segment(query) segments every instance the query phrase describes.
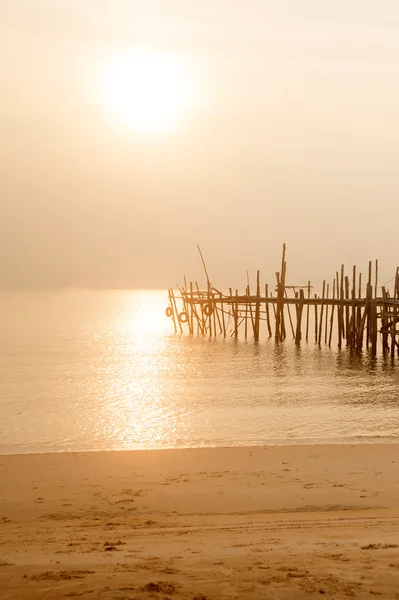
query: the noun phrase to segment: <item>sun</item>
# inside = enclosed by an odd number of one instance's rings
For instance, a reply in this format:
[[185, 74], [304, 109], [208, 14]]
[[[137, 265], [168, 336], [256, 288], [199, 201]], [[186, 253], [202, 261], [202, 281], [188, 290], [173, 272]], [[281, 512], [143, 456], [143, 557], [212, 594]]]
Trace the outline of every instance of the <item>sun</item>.
[[132, 130], [140, 134], [160, 134], [174, 129], [185, 118], [194, 97], [188, 69], [183, 60], [173, 56], [159, 52], [135, 51], [112, 57], [102, 67], [100, 77], [100, 90], [102, 101], [106, 106], [111, 117], [121, 126]]

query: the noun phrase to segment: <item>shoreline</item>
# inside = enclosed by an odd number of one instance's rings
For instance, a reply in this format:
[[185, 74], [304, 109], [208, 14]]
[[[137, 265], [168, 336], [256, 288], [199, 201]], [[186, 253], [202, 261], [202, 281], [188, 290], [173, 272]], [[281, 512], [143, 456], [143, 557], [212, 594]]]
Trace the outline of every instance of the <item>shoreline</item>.
[[325, 596], [332, 598], [374, 598], [376, 594], [386, 598], [394, 598], [399, 585], [399, 444], [353, 444], [261, 446], [148, 450], [129, 450], [0, 455], [0, 599], [56, 600], [75, 596], [107, 600], [168, 598], [180, 600], [276, 598], [283, 600]]
[[381, 441], [376, 441], [375, 437], [364, 441], [354, 440], [342, 441], [341, 439], [336, 442], [329, 441], [316, 441], [313, 443], [307, 440], [301, 444], [296, 441], [290, 443], [272, 442], [252, 445], [248, 444], [240, 445], [191, 446], [173, 446], [163, 447], [107, 449], [95, 449], [73, 450], [74, 449], [24, 452], [5, 452], [0, 451], [0, 457], [19, 456], [32, 456], [74, 454], [91, 454], [114, 453], [145, 452], [177, 451], [194, 450], [244, 449], [263, 448], [283, 448], [287, 447], [291, 448], [353, 446], [370, 446], [374, 445], [378, 447], [382, 445], [399, 446], [399, 439], [396, 435], [391, 438], [381, 436]]

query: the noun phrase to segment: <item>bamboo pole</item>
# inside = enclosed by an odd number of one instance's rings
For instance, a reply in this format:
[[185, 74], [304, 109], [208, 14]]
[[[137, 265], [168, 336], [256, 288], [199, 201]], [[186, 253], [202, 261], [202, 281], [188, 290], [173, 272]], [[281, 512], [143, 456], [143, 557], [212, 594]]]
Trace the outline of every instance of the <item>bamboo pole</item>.
[[350, 342], [351, 348], [355, 348], [356, 338], [356, 306], [355, 302], [356, 298], [356, 267], [354, 264], [353, 268], [352, 287], [352, 320], [351, 337]]
[[[345, 310], [345, 320], [346, 338], [346, 342], [348, 346], [350, 343], [350, 316], [349, 307], [346, 303]], [[349, 277], [345, 275], [345, 299], [349, 301]]]
[[374, 299], [371, 304], [371, 336], [372, 352], [372, 356], [375, 357], [377, 353], [377, 304], [375, 299]]
[[388, 336], [388, 332], [387, 328], [388, 324], [387, 313], [386, 307], [387, 305], [385, 301], [386, 299], [386, 288], [382, 285], [382, 299], [383, 299], [381, 307], [381, 323], [383, 332], [382, 335], [382, 346], [383, 354], [386, 354], [387, 351], [389, 351]]
[[[247, 340], [248, 324], [248, 302], [246, 302], [245, 307], [245, 313], [244, 332], [245, 340]], [[246, 295], [249, 296], [249, 289], [247, 285], [246, 291]]]
[[[223, 308], [223, 304], [221, 302], [220, 308], [222, 316], [222, 323], [223, 337], [226, 338], [226, 331], [225, 316], [225, 312]], [[219, 298], [221, 301], [222, 297], [222, 293], [219, 293]]]
[[357, 340], [357, 350], [360, 351], [363, 345], [364, 329], [366, 323], [366, 319], [368, 318], [369, 309], [368, 304], [368, 300], [367, 298], [365, 302], [363, 314], [361, 319], [360, 326], [358, 329]]
[[[344, 265], [341, 265], [340, 286], [340, 296], [341, 302], [344, 298]], [[345, 339], [345, 335], [344, 316], [344, 306], [342, 302], [341, 303], [340, 307], [341, 319], [341, 329], [342, 339]]]
[[[319, 329], [318, 334], [318, 339], [317, 341], [320, 348], [321, 345], [322, 330], [323, 324], [323, 320], [324, 304], [321, 304], [320, 317]], [[322, 300], [324, 300], [325, 296], [325, 289], [326, 283], [324, 279], [323, 281], [322, 294]]]
[[281, 334], [280, 330], [281, 324], [281, 314], [280, 291], [280, 273], [276, 272], [277, 286], [277, 299], [276, 312], [275, 335], [275, 340], [276, 342], [281, 341]]
[[301, 341], [302, 334], [301, 329], [301, 324], [303, 309], [304, 304], [303, 303], [304, 297], [304, 293], [303, 289], [299, 289], [299, 302], [297, 305], [297, 317], [296, 328], [295, 343], [299, 345]]
[[[338, 348], [341, 349], [342, 345], [342, 322], [341, 307], [339, 304], [337, 307], [337, 315], [338, 337]], [[338, 301], [341, 297], [340, 295], [339, 274], [337, 270], [336, 275], [336, 287], [337, 297]]]
[[191, 298], [190, 310], [191, 330], [193, 334], [194, 328], [194, 312], [193, 293], [193, 284], [194, 283], [190, 282], [190, 300]]
[[[357, 323], [356, 328], [357, 326], [357, 340], [359, 337], [360, 327], [362, 318], [361, 311], [361, 306], [358, 306], [357, 311]], [[362, 283], [361, 285], [362, 279], [362, 275], [363, 274], [359, 273], [359, 278], [358, 295], [358, 299], [361, 299], [362, 289]], [[363, 331], [361, 331], [361, 335], [362, 345], [363, 343]]]
[[208, 323], [209, 337], [212, 337], [213, 333], [212, 322], [212, 312], [211, 308], [212, 306], [211, 301], [210, 284], [208, 280], [207, 304], [209, 309], [208, 312]]
[[396, 343], [396, 332], [397, 310], [397, 301], [399, 294], [399, 268], [397, 268], [396, 272], [394, 290], [394, 294], [393, 299], [394, 301], [392, 313], [391, 338], [391, 356], [393, 359], [395, 355]]
[[[238, 301], [236, 301], [235, 308], [236, 321], [235, 330], [235, 339], [239, 338], [238, 337], [238, 326], [239, 328], [238, 319]], [[236, 290], [236, 300], [238, 297], [238, 290]]]
[[281, 266], [281, 270], [280, 273], [276, 273], [277, 283], [277, 295], [276, 318], [276, 328], [275, 335], [276, 341], [281, 341], [283, 338], [284, 327], [283, 322], [284, 317], [283, 316], [284, 284], [285, 284], [285, 262], [286, 246], [284, 242], [283, 247]]
[[[308, 342], [309, 326], [309, 315], [310, 307], [308, 303], [307, 307], [306, 324], [306, 342]], [[311, 288], [310, 281], [308, 281], [307, 292], [308, 292], [307, 295], [308, 299], [310, 299]]]
[[[200, 307], [201, 311], [202, 329], [202, 334], [205, 335], [206, 335], [207, 331], [206, 320], [206, 315], [204, 314], [203, 305], [201, 302]], [[199, 295], [200, 293], [200, 291], [197, 280], [196, 282], [195, 280], [196, 288]], [[202, 297], [203, 296], [200, 296], [200, 300]]]
[[370, 306], [369, 301], [371, 298], [371, 287], [372, 267], [372, 263], [373, 262], [369, 261], [368, 278], [368, 282], [366, 290], [366, 294], [368, 301], [367, 305], [368, 307], [367, 319], [366, 340], [366, 346], [367, 350], [369, 348], [370, 334]]
[[172, 314], [174, 327], [175, 333], [177, 333], [177, 329], [175, 312], [173, 307], [173, 303], [171, 293], [171, 289], [168, 289], [168, 293], [170, 306], [172, 310]]
[[193, 304], [193, 312], [195, 317], [197, 321], [197, 334], [198, 336], [201, 330], [201, 334], [204, 335], [205, 333], [203, 326], [202, 319], [199, 315], [195, 304]]
[[[223, 333], [223, 329], [221, 321], [217, 304], [217, 300], [216, 296], [214, 292], [212, 292], [212, 296], [214, 311], [215, 319], [214, 317], [215, 336], [216, 334], [216, 321], [217, 321], [219, 329], [219, 334]], [[219, 294], [220, 298], [221, 294]]]
[[258, 269], [257, 274], [257, 297], [255, 311], [255, 323], [254, 338], [255, 342], [259, 342], [260, 317], [260, 272]]
[[[328, 327], [328, 318], [329, 308], [329, 304], [327, 304], [326, 307], [325, 326], [325, 337], [324, 341], [325, 345], [327, 345]], [[327, 283], [327, 291], [326, 296], [328, 300], [329, 298], [329, 289], [330, 285], [331, 284]]]
[[[333, 326], [334, 314], [335, 304], [333, 304], [332, 307], [330, 323], [330, 327], [328, 344], [331, 349], [332, 334], [333, 330]], [[335, 299], [335, 293], [336, 281], [334, 277], [333, 284], [333, 299]]]
[[[292, 319], [291, 315], [290, 306], [288, 303], [287, 305], [289, 320], [291, 328], [293, 339], [295, 339], [295, 334]], [[284, 293], [285, 297], [287, 297], [287, 293], [285, 289], [284, 288]]]
[[[186, 321], [190, 336], [192, 333], [190, 315], [188, 304], [186, 300], [186, 288], [185, 286], [182, 290], [178, 285], [177, 287], [181, 295], [181, 297], [183, 304], [183, 311], [186, 316]], [[186, 287], [186, 279], [184, 276], [184, 282]]]
[[[266, 320], [269, 337], [270, 339], [272, 336], [272, 331], [271, 327], [269, 309], [269, 305], [267, 301], [265, 304], [266, 316]], [[266, 284], [265, 287], [265, 298], [268, 298], [268, 284]]]

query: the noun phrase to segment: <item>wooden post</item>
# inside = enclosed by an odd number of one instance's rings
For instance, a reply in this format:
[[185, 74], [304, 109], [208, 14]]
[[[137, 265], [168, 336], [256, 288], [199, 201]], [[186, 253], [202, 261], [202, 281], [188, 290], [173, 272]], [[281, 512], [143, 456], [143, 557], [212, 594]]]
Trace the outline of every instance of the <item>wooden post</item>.
[[[318, 339], [318, 310], [316, 302], [314, 306], [315, 308], [315, 343], [317, 343]], [[317, 299], [317, 295], [315, 293], [314, 298]]]
[[173, 301], [172, 300], [171, 289], [168, 289], [169, 303], [172, 310], [172, 313], [174, 328], [176, 334], [177, 332], [176, 317], [174, 309]]
[[238, 291], [237, 288], [235, 292], [236, 296], [235, 313], [236, 317], [236, 321], [235, 336], [236, 340], [238, 337], [238, 329], [239, 325], [238, 320], [239, 315], [238, 314], [239, 311], [238, 306]]
[[190, 312], [191, 328], [192, 334], [194, 330], [194, 305], [193, 288], [193, 284], [194, 283], [190, 282], [190, 299], [191, 301], [190, 306], [191, 310]]
[[[272, 331], [270, 321], [269, 304], [266, 300], [265, 308], [266, 312], [266, 319], [269, 337], [270, 339], [272, 336]], [[266, 284], [265, 287], [265, 297], [267, 301], [268, 295], [268, 284]]]
[[303, 289], [299, 289], [299, 302], [297, 305], [297, 319], [296, 328], [295, 343], [299, 345], [301, 340], [302, 335], [301, 330], [301, 324], [304, 302], [304, 293]]
[[396, 333], [397, 311], [397, 302], [399, 294], [399, 268], [397, 268], [396, 272], [394, 289], [392, 317], [391, 334], [391, 356], [393, 359], [395, 355], [396, 343]]
[[208, 305], [209, 309], [208, 322], [209, 333], [209, 337], [212, 337], [212, 332], [213, 334], [212, 327], [212, 312], [211, 307], [212, 309], [211, 294], [211, 285], [208, 280]]
[[[203, 310], [203, 305], [201, 301], [200, 305], [201, 314], [202, 328], [202, 334], [205, 335], [206, 335], [207, 331], [206, 322], [206, 317]], [[199, 282], [195, 281], [197, 292], [199, 296], [199, 298], [200, 302], [202, 299], [202, 295], [200, 296], [199, 292], [200, 292], [199, 288], [198, 283]]]
[[[350, 305], [346, 304], [345, 309], [345, 318], [346, 340], [348, 346], [350, 342], [350, 325], [349, 310], [349, 306]], [[345, 299], [349, 301], [349, 277], [345, 275]]]
[[[333, 328], [334, 311], [335, 309], [335, 304], [333, 303], [332, 307], [330, 323], [330, 327], [328, 344], [331, 349], [332, 334]], [[335, 298], [335, 292], [336, 282], [334, 277], [333, 284], [333, 301]]]
[[281, 288], [280, 281], [280, 273], [276, 272], [277, 286], [277, 299], [276, 312], [275, 335], [275, 341], [281, 341], [281, 334], [280, 330], [281, 320], [281, 307], [280, 296], [281, 298], [280, 289]]
[[[247, 340], [248, 324], [248, 302], [246, 302], [245, 307], [245, 313], [244, 330], [244, 334], [245, 340]], [[249, 288], [247, 285], [246, 291], [246, 295], [248, 298], [249, 294]]]
[[321, 346], [322, 329], [323, 325], [323, 317], [324, 307], [325, 289], [326, 283], [324, 279], [323, 281], [322, 294], [322, 300], [320, 312], [320, 321], [318, 335], [318, 345]]
[[386, 298], [386, 290], [384, 286], [382, 286], [382, 295], [381, 314], [382, 336], [382, 349], [384, 355], [389, 350], [388, 337], [388, 323], [386, 306], [387, 306], [385, 302]]
[[260, 318], [260, 272], [258, 269], [257, 274], [257, 290], [256, 294], [257, 300], [256, 298], [255, 317], [254, 340], [256, 342], [260, 341], [259, 340]]
[[230, 295], [231, 299], [231, 308], [233, 316], [234, 326], [233, 334], [236, 340], [238, 336], [238, 306], [234, 301], [232, 290], [232, 288], [229, 288]]
[[371, 336], [372, 352], [372, 356], [375, 357], [377, 353], [377, 304], [375, 298], [371, 303]]
[[355, 304], [356, 298], [356, 267], [354, 264], [353, 268], [352, 289], [352, 323], [350, 343], [351, 347], [354, 348], [356, 341], [356, 302]]
[[[191, 336], [192, 332], [192, 326], [190, 316], [189, 306], [187, 300], [187, 295], [186, 288], [185, 286], [182, 290], [179, 286], [177, 286], [180, 292], [182, 301], [183, 303], [183, 310], [186, 316], [188, 329], [189, 329], [189, 333]], [[185, 285], [186, 287], [186, 279], [184, 276]]]
[[284, 315], [284, 297], [285, 293], [286, 271], [286, 262], [285, 258], [286, 254], [286, 246], [284, 242], [283, 247], [282, 263], [281, 276], [281, 329], [282, 339], [286, 339], [286, 333]]
[[[306, 342], [308, 342], [309, 326], [309, 316], [310, 306], [311, 305], [307, 304], [307, 308], [306, 325]], [[311, 288], [310, 281], [308, 281], [307, 292], [308, 292], [307, 295], [308, 299], [310, 299]]]
[[200, 318], [199, 313], [198, 315], [197, 309], [195, 304], [193, 304], [193, 309], [194, 315], [197, 321], [197, 335], [199, 335], [200, 331], [203, 336], [205, 332], [203, 326], [202, 318]]
[[223, 331], [221, 320], [219, 314], [217, 303], [216, 296], [214, 292], [212, 292], [212, 297], [214, 312], [214, 333], [216, 337], [216, 319], [218, 324], [219, 330], [220, 335]]
[[342, 301], [344, 298], [344, 265], [341, 265], [340, 286], [340, 296], [341, 302], [340, 306], [341, 322], [341, 329], [342, 339], [345, 339], [345, 335], [344, 316], [344, 305]]
[[[359, 339], [359, 335], [361, 322], [362, 318], [361, 310], [361, 306], [360, 304], [357, 308], [357, 322], [356, 326], [357, 330], [357, 339]], [[359, 274], [359, 282], [358, 293], [358, 297], [359, 301], [362, 297], [361, 295], [362, 293], [362, 288], [361, 284], [362, 276], [360, 272]], [[363, 345], [363, 330], [361, 333], [361, 337], [362, 343]]]
[[[324, 339], [325, 345], [327, 345], [328, 326], [328, 317], [329, 309], [329, 305], [327, 302], [326, 308], [325, 327], [325, 341]], [[329, 298], [329, 288], [330, 284], [328, 282], [327, 287], [327, 295], [326, 293], [327, 301]]]
[[[369, 302], [370, 299], [371, 301], [371, 285], [372, 267], [372, 263], [370, 260], [369, 262], [368, 277], [368, 281], [366, 291], [366, 296]], [[366, 345], [367, 349], [369, 348], [370, 334], [370, 305], [368, 301], [367, 305], [368, 307], [367, 320], [366, 341]]]
[[[225, 315], [224, 306], [222, 302], [221, 301], [221, 305], [222, 323], [223, 337], [226, 338], [226, 332]], [[219, 296], [220, 302], [222, 299], [222, 295], [220, 292]]]
[[[337, 306], [337, 315], [338, 337], [338, 348], [341, 349], [342, 345], [342, 324], [341, 311], [341, 307], [339, 303]], [[339, 272], [336, 272], [336, 286], [337, 300], [341, 299], [340, 298]]]

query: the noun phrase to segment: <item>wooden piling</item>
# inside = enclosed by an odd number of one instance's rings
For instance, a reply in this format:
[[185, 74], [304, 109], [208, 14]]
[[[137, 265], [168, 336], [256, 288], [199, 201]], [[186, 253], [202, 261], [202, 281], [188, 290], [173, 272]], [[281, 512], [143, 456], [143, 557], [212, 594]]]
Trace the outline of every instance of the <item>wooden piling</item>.
[[[350, 316], [349, 306], [347, 303], [345, 306], [345, 322], [346, 340], [346, 344], [349, 345], [350, 343], [350, 319], [349, 314]], [[345, 275], [345, 299], [349, 301], [349, 277]]]
[[226, 329], [225, 316], [225, 312], [223, 307], [223, 303], [221, 302], [222, 298], [222, 294], [220, 292], [219, 295], [219, 299], [221, 303], [220, 309], [222, 317], [222, 323], [223, 337], [226, 338]]
[[340, 306], [341, 334], [341, 339], [345, 339], [345, 335], [344, 314], [344, 306], [343, 302], [344, 296], [344, 265], [341, 265], [340, 284], [340, 296], [341, 302]]
[[[329, 308], [329, 304], [326, 304], [325, 326], [325, 336], [324, 341], [325, 345], [327, 345], [328, 327], [328, 318]], [[331, 284], [327, 283], [327, 290], [326, 295], [327, 301], [329, 298], [329, 289], [330, 285]]]
[[300, 344], [302, 335], [301, 330], [301, 324], [304, 302], [304, 293], [303, 289], [299, 289], [299, 301], [297, 305], [296, 306], [297, 318], [296, 327], [295, 342], [296, 344]]
[[[323, 323], [324, 303], [321, 304], [320, 315], [320, 319], [318, 335], [318, 339], [317, 341], [320, 348], [321, 345], [322, 331]], [[326, 284], [325, 280], [323, 280], [322, 291], [322, 300], [324, 300], [325, 296], [325, 290]]]
[[373, 262], [369, 261], [368, 276], [368, 281], [366, 290], [366, 294], [367, 302], [366, 302], [368, 309], [367, 315], [366, 330], [366, 348], [369, 349], [370, 335], [370, 303], [372, 292], [371, 287], [372, 267], [372, 263]]
[[[270, 339], [272, 336], [272, 331], [270, 321], [269, 304], [267, 301], [265, 305], [266, 315], [266, 320], [269, 337]], [[266, 284], [265, 287], [265, 297], [267, 300], [268, 296], [268, 284]]]
[[260, 272], [258, 269], [257, 274], [257, 284], [256, 297], [255, 316], [254, 339], [255, 343], [259, 341], [260, 316]]
[[[307, 304], [307, 308], [306, 325], [306, 342], [308, 342], [309, 326], [309, 312], [310, 306], [311, 305]], [[308, 281], [307, 292], [307, 296], [309, 300], [310, 298], [311, 288], [310, 281]]]
[[388, 326], [387, 309], [387, 305], [386, 301], [387, 297], [386, 290], [385, 286], [382, 286], [382, 297], [381, 312], [382, 346], [382, 350], [384, 355], [389, 350], [388, 337]]
[[392, 318], [391, 333], [391, 356], [393, 359], [395, 355], [396, 343], [396, 333], [397, 311], [397, 302], [399, 295], [399, 269], [397, 269], [395, 279], [394, 289], [393, 302]]
[[176, 315], [175, 312], [174, 305], [172, 300], [171, 289], [168, 289], [169, 303], [172, 310], [172, 315], [175, 333], [177, 333]]
[[350, 344], [351, 348], [354, 348], [356, 343], [356, 305], [355, 300], [356, 302], [356, 267], [354, 264], [353, 268], [352, 287], [352, 306], [351, 325], [351, 329]]
[[[330, 327], [328, 344], [331, 349], [332, 334], [333, 330], [333, 324], [334, 316], [335, 304], [333, 303], [332, 307], [330, 323]], [[333, 283], [333, 300], [335, 300], [335, 293], [336, 281], [334, 278]]]
[[[248, 326], [248, 300], [245, 304], [245, 311], [244, 330], [244, 336], [245, 340], [247, 340]], [[246, 291], [246, 295], [248, 298], [249, 294], [249, 288], [247, 285]]]

